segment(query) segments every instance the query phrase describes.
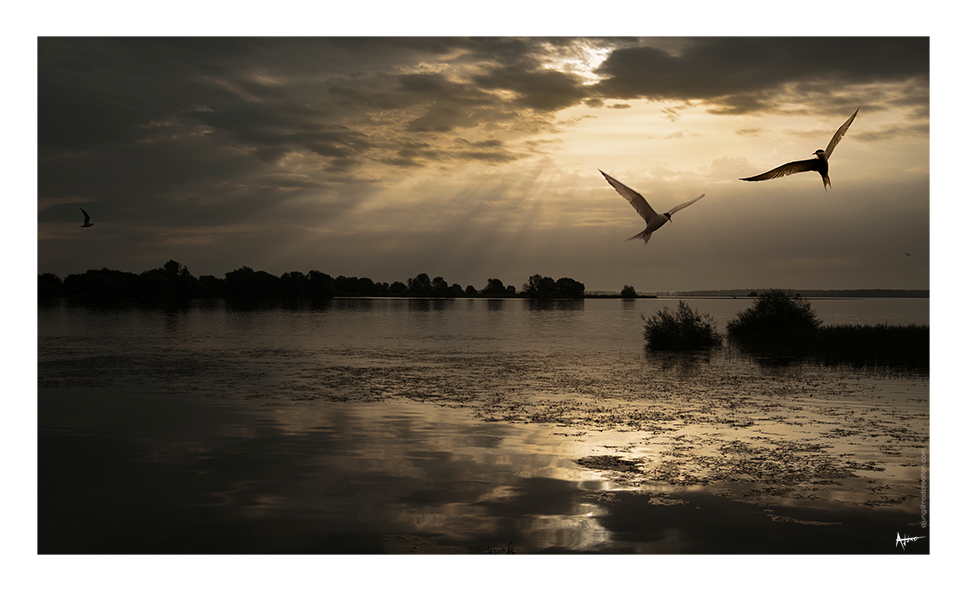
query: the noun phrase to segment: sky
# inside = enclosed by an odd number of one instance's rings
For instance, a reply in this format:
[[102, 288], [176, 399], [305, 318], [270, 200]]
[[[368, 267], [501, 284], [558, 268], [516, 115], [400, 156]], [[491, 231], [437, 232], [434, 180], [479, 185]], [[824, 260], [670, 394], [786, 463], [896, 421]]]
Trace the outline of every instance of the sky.
[[[521, 288], [532, 274], [577, 279], [589, 290], [618, 290], [629, 284], [641, 292], [774, 287], [813, 289], [929, 288], [930, 52], [929, 37], [653, 37], [178, 37], [168, 38], [40, 37], [37, 44], [37, 270], [62, 276], [102, 267], [140, 273], [176, 259], [196, 275], [222, 275], [243, 266], [276, 274], [313, 270], [392, 283], [423, 273], [480, 289], [492, 277]], [[830, 191], [815, 172], [755, 183], [737, 180], [812, 155], [857, 108], [858, 115], [830, 160]], [[598, 173], [601, 169], [637, 191], [660, 213], [704, 193], [706, 198], [679, 212], [645, 244], [624, 241], [644, 229], [644, 221]], [[82, 228], [81, 206], [91, 215], [92, 228]]]

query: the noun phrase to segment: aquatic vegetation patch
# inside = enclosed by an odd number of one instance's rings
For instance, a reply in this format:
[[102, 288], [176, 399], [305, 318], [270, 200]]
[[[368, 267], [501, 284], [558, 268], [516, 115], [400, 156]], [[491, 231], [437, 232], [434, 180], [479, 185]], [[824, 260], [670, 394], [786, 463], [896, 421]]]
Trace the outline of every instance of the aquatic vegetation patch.
[[749, 309], [739, 313], [738, 317], [727, 325], [728, 340], [750, 352], [772, 356], [791, 356], [795, 358], [807, 358], [826, 365], [844, 364], [858, 367], [873, 366], [890, 366], [929, 367], [929, 327], [921, 325], [898, 326], [882, 324], [872, 326], [850, 325], [822, 325], [806, 298], [780, 291], [770, 291], [762, 294]]
[[597, 456], [589, 456], [575, 460], [575, 463], [591, 470], [602, 470], [622, 472], [633, 471], [637, 470], [639, 464], [637, 462], [626, 460], [617, 456], [609, 455], [601, 455]]
[[691, 309], [684, 301], [678, 301], [678, 311], [672, 314], [666, 306], [647, 319], [641, 315], [645, 319], [644, 332], [648, 347], [653, 350], [691, 350], [711, 347], [722, 344], [722, 337], [718, 332], [714, 323], [709, 314], [702, 315]]
[[878, 324], [874, 326], [844, 325], [825, 326], [821, 329], [814, 357], [826, 364], [845, 363], [857, 366], [894, 365], [929, 366], [929, 327], [921, 325], [897, 326], [893, 325]]
[[781, 290], [765, 291], [756, 299], [751, 308], [740, 312], [736, 318], [727, 324], [728, 339], [739, 343], [770, 344], [799, 343], [814, 337], [820, 327], [821, 323], [808, 300], [799, 295], [792, 295]]

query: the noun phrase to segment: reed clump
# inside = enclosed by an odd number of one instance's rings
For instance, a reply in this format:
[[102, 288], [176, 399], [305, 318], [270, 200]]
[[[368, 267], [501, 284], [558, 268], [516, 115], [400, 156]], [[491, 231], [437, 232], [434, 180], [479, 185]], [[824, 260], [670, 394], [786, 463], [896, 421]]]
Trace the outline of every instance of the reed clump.
[[878, 324], [873, 326], [846, 325], [823, 326], [820, 332], [820, 348], [814, 355], [818, 360], [827, 364], [845, 363], [857, 366], [898, 365], [919, 366], [929, 366], [929, 327], [924, 325], [909, 325], [905, 326]]
[[679, 301], [677, 312], [672, 314], [666, 306], [647, 319], [643, 313], [641, 317], [645, 320], [644, 331], [648, 348], [655, 350], [691, 350], [711, 347], [722, 344], [722, 337], [718, 332], [714, 322], [708, 314], [702, 315], [691, 309], [684, 301]]

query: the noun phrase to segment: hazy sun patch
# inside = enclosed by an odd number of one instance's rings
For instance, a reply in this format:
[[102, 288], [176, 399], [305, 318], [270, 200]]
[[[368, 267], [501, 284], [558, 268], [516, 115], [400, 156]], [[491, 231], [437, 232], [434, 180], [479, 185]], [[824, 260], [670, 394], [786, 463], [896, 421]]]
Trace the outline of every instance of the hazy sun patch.
[[592, 85], [601, 81], [602, 77], [596, 74], [595, 70], [604, 62], [613, 50], [613, 47], [597, 47], [585, 42], [578, 42], [564, 48], [552, 48], [547, 43], [547, 48], [552, 55], [542, 64], [544, 68], [556, 71], [565, 72], [577, 75], [582, 79], [584, 85]]

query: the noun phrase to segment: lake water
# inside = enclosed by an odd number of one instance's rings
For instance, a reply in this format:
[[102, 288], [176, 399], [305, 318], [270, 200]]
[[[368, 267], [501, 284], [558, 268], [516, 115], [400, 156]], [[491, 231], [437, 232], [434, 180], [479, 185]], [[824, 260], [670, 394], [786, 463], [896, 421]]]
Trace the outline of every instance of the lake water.
[[[38, 544], [40, 553], [692, 553], [929, 553], [928, 537], [899, 546], [895, 537], [928, 536], [928, 500], [923, 504], [929, 464], [929, 373], [771, 362], [750, 358], [727, 346], [698, 354], [658, 354], [645, 351], [641, 315], [677, 305], [677, 300], [588, 299], [583, 301], [350, 299], [318, 305], [241, 308], [217, 300], [170, 310], [137, 306], [99, 307], [41, 302], [38, 321]], [[811, 300], [825, 324], [929, 324], [927, 299]], [[723, 327], [753, 300], [694, 299], [687, 302]]]

